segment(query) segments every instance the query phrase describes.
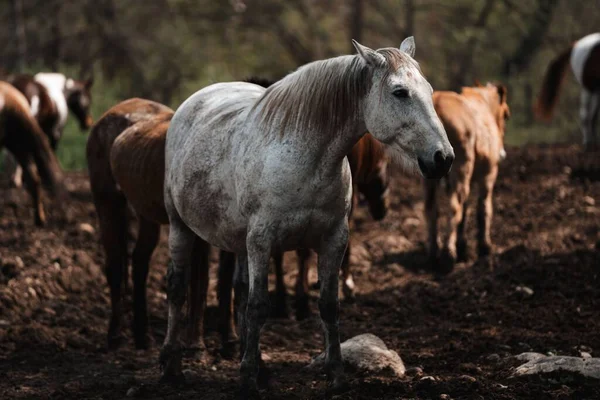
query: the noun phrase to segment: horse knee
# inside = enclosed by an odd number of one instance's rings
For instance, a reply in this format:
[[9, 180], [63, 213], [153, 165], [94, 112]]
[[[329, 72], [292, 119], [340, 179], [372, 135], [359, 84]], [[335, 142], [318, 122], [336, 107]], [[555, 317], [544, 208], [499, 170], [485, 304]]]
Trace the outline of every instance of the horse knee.
[[185, 271], [182, 267], [177, 267], [172, 260], [169, 264], [166, 277], [167, 281], [167, 294], [169, 301], [173, 303], [178, 306], [182, 306], [184, 304], [186, 296], [186, 280]]

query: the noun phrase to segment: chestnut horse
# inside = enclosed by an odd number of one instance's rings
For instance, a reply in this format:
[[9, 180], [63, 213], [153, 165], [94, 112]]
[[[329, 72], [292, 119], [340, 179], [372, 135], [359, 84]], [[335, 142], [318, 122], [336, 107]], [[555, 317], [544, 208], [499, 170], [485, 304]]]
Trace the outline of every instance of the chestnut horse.
[[580, 112], [581, 127], [583, 135], [583, 144], [588, 150], [599, 146], [597, 131], [597, 122], [600, 111], [600, 33], [594, 33], [581, 38], [559, 54], [550, 64], [544, 78], [541, 90], [535, 108], [537, 116], [544, 120], [550, 120], [558, 99], [559, 92], [564, 78], [566, 67], [569, 61], [576, 79], [582, 87], [581, 95]]
[[437, 221], [438, 217], [437, 192], [439, 185], [439, 180], [425, 180], [425, 211], [428, 227], [430, 260], [436, 272], [445, 273], [451, 271], [457, 261], [467, 261], [467, 242], [465, 236], [468, 200], [472, 181], [479, 186], [479, 194], [477, 214], [478, 230], [478, 253], [480, 257], [490, 254], [492, 248], [490, 229], [493, 209], [492, 204], [492, 193], [498, 170], [498, 164], [506, 155], [504, 148], [505, 120], [509, 118], [510, 112], [507, 102], [507, 92], [506, 87], [489, 83], [485, 86], [463, 88], [461, 93], [436, 91], [433, 96], [435, 109], [444, 126], [456, 156], [452, 169], [446, 178], [450, 198], [451, 214], [445, 234], [441, 254], [438, 255]]
[[41, 188], [40, 183], [44, 184], [48, 191], [58, 200], [64, 199], [66, 195], [61, 168], [44, 134], [36, 121], [31, 114], [31, 110], [25, 98], [20, 92], [7, 82], [0, 81], [0, 149], [6, 147], [22, 168], [26, 187], [33, 199], [35, 211], [35, 222], [39, 227], [47, 221], [41, 198]]
[[[51, 147], [55, 151], [63, 132], [69, 109], [75, 115], [78, 120], [81, 130], [88, 130], [92, 124], [92, 118], [90, 114], [92, 79], [81, 81], [68, 78], [58, 73], [39, 73], [34, 76], [27, 74], [17, 74], [9, 76], [7, 80], [20, 91], [24, 94], [30, 106], [33, 115], [42, 129], [49, 139]], [[14, 186], [21, 187], [21, 170], [13, 164], [11, 172], [11, 180]]]
[[[133, 329], [136, 348], [148, 348], [151, 342], [147, 326], [146, 283], [150, 258], [159, 241], [160, 225], [168, 223], [163, 197], [164, 163], [164, 153], [166, 132], [174, 112], [164, 105], [147, 100], [134, 98], [121, 102], [107, 111], [94, 126], [87, 142], [87, 156], [91, 188], [99, 220], [101, 238], [105, 253], [105, 273], [110, 287], [112, 314], [107, 336], [109, 348], [115, 348], [121, 344], [122, 302], [122, 285], [127, 282], [128, 255], [127, 250], [128, 222], [127, 203], [131, 205], [138, 217], [138, 235], [132, 257], [134, 314]], [[188, 340], [189, 346], [199, 349], [204, 348], [202, 326], [208, 281], [208, 264], [209, 246], [199, 238], [194, 249], [194, 258], [198, 265], [193, 269], [190, 284], [189, 316], [190, 320]]]

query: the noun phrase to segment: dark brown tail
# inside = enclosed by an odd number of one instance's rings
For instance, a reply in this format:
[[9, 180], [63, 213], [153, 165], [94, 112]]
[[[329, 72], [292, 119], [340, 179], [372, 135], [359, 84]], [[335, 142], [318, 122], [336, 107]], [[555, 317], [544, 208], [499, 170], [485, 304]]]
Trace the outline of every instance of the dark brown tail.
[[568, 65], [573, 46], [572, 45], [564, 51], [556, 58], [551, 62], [544, 78], [541, 91], [536, 103], [534, 106], [534, 110], [537, 117], [542, 120], [548, 121], [552, 118], [552, 114], [558, 100], [558, 96], [564, 79], [566, 67]]
[[30, 148], [31, 154], [43, 184], [52, 195], [56, 197], [58, 195], [63, 196], [65, 192], [63, 185], [63, 175], [62, 170], [55, 155], [50, 146], [48, 139], [34, 118], [27, 114], [23, 113], [21, 120], [21, 124], [23, 128], [22, 132], [26, 135], [26, 139]]

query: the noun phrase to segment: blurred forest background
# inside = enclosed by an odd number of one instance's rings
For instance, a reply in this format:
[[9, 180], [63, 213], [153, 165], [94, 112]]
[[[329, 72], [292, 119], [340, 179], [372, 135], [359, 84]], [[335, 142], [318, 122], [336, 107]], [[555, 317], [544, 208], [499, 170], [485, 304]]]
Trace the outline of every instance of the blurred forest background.
[[[97, 119], [109, 107], [129, 97], [144, 97], [176, 107], [193, 92], [212, 82], [238, 80], [253, 76], [278, 78], [310, 61], [353, 52], [351, 37], [372, 48], [398, 46], [406, 36], [414, 35], [417, 43], [417, 58], [435, 90], [457, 90], [476, 81], [499, 81], [508, 85], [513, 117], [508, 127], [506, 141], [511, 144], [534, 142], [581, 141], [578, 126], [579, 88], [569, 71], [556, 118], [547, 124], [535, 121], [531, 107], [549, 61], [576, 39], [600, 29], [600, 0], [1, 0], [0, 15], [1, 30], [0, 67], [7, 72], [59, 71], [73, 78], [94, 77], [92, 116]], [[65, 137], [59, 145], [59, 156], [64, 167], [70, 169], [85, 168], [84, 148], [86, 139], [71, 118]]]

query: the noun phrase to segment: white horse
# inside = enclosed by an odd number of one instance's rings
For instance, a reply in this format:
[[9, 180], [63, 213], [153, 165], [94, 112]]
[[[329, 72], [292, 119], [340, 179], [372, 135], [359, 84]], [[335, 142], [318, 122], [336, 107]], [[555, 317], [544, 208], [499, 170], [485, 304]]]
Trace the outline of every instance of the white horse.
[[586, 36], [574, 43], [551, 62], [546, 73], [536, 107], [536, 112], [541, 119], [550, 120], [558, 99], [559, 91], [563, 80], [566, 67], [569, 61], [576, 79], [582, 87], [580, 109], [581, 128], [583, 135], [583, 143], [586, 148], [592, 148], [598, 146], [597, 127], [596, 125], [600, 109], [600, 33], [595, 33]]
[[305, 65], [267, 89], [245, 82], [217, 83], [200, 90], [184, 102], [175, 113], [167, 133], [165, 173], [165, 204], [170, 220], [169, 244], [171, 256], [167, 277], [169, 313], [168, 328], [160, 359], [164, 380], [181, 379], [181, 358], [178, 338], [193, 245], [196, 235], [217, 247], [237, 254], [240, 261], [236, 283], [246, 289], [240, 303], [240, 333], [243, 358], [241, 365], [242, 394], [255, 393], [260, 362], [259, 335], [268, 314], [268, 279], [269, 259], [273, 253], [309, 247], [317, 252], [320, 287], [319, 308], [325, 331], [328, 370], [332, 375], [335, 389], [344, 384], [338, 324], [338, 272], [348, 241], [348, 217], [352, 191], [350, 169], [346, 156], [354, 145], [367, 131], [386, 145], [392, 155], [411, 170], [420, 169], [425, 177], [440, 178], [449, 171], [455, 155], [432, 104], [432, 89], [414, 59], [414, 41], [412, 37], [405, 40], [400, 47], [374, 50], [353, 42], [359, 54], [318, 61]]

